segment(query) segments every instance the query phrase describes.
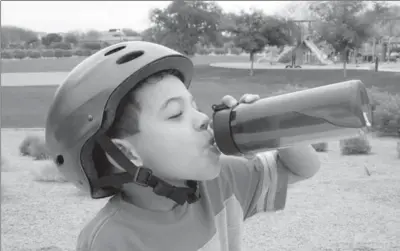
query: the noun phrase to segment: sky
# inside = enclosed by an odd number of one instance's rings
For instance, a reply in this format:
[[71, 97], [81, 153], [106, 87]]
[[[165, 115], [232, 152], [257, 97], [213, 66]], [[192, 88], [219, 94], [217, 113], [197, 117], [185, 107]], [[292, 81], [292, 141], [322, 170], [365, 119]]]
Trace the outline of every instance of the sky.
[[[150, 26], [149, 15], [149, 11], [153, 8], [163, 8], [167, 6], [170, 1], [73, 1], [1, 1], [1, 25], [12, 25], [40, 32], [64, 32], [78, 30], [86, 31], [90, 29], [94, 29], [104, 31], [114, 28], [130, 28], [139, 32], [145, 30]], [[252, 7], [264, 10], [266, 14], [272, 14], [290, 2], [270, 1], [217, 1], [224, 11], [231, 12], [239, 12], [241, 9], [248, 10]]]

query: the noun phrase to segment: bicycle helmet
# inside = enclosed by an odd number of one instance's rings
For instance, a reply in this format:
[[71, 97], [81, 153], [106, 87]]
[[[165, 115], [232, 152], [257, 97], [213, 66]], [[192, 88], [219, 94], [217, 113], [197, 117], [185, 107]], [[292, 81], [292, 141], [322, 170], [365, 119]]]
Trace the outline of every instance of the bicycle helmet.
[[[168, 70], [174, 70], [180, 73], [180, 78], [188, 89], [193, 75], [193, 63], [189, 58], [169, 48], [153, 43], [140, 41], [116, 43], [101, 50], [84, 60], [73, 69], [56, 91], [54, 99], [49, 109], [46, 124], [46, 143], [59, 171], [71, 182], [83, 190], [90, 192], [91, 197], [95, 199], [107, 197], [117, 193], [124, 183], [133, 182], [143, 186], [150, 186], [156, 194], [170, 198], [180, 204], [196, 202], [199, 198], [196, 181], [187, 181], [188, 187], [175, 187], [152, 175], [151, 170], [145, 167], [137, 167], [123, 154], [107, 135], [107, 131], [113, 124], [118, 106], [122, 98], [141, 81], [158, 72]], [[93, 150], [95, 146], [100, 148], [111, 156], [126, 172], [117, 174], [101, 175], [100, 167], [95, 165]]]

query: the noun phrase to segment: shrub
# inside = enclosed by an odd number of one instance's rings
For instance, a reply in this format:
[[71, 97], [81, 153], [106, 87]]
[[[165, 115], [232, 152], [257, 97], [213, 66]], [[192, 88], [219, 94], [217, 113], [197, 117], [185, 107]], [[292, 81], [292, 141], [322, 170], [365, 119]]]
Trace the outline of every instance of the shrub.
[[13, 58], [13, 54], [11, 52], [7, 51], [1, 51], [1, 58], [4, 59], [11, 59]]
[[50, 47], [50, 48], [55, 49], [70, 50], [72, 48], [70, 43], [62, 42], [55, 42], [51, 44]]
[[55, 56], [55, 51], [53, 50], [44, 50], [41, 52], [41, 56], [45, 58], [51, 58]]
[[41, 57], [41, 53], [39, 51], [35, 50], [30, 50], [27, 52], [27, 56], [30, 58], [36, 58], [34, 59], [39, 58]]
[[64, 53], [64, 50], [59, 49], [55, 49], [57, 50], [54, 50], [54, 56], [57, 58], [62, 58]]
[[28, 135], [21, 143], [19, 147], [20, 154], [23, 156], [28, 156], [32, 157], [36, 160], [50, 159], [49, 158], [49, 153], [45, 143], [44, 139], [38, 136], [34, 135]]
[[324, 142], [320, 143], [318, 143], [312, 144], [313, 148], [318, 152], [326, 152], [327, 150], [328, 144]]
[[27, 57], [27, 54], [25, 50], [15, 50], [13, 53], [13, 57], [19, 59], [23, 59]]
[[369, 154], [371, 151], [371, 146], [369, 142], [367, 137], [364, 135], [365, 136], [361, 136], [342, 140], [340, 140], [340, 147], [342, 155], [352, 155], [365, 154]]
[[63, 50], [63, 57], [72, 57], [73, 53], [71, 50]]
[[102, 44], [98, 42], [85, 42], [81, 44], [81, 47], [84, 49], [92, 50], [96, 51], [101, 49], [102, 48]]
[[228, 49], [226, 48], [214, 48], [213, 52], [217, 55], [223, 55], [228, 53]]
[[78, 50], [74, 50], [73, 53], [74, 56], [83, 56], [84, 55], [84, 51], [80, 49], [76, 49]]
[[205, 48], [198, 48], [197, 51], [198, 54], [201, 55], [208, 55], [209, 51]]
[[235, 48], [231, 48], [231, 54], [238, 55], [241, 53], [241, 49], [234, 47]]
[[88, 49], [84, 50], [83, 51], [83, 56], [91, 56], [93, 53], [93, 51]]
[[371, 104], [376, 107], [373, 113], [373, 130], [374, 130], [382, 134], [398, 134], [400, 129], [400, 95], [397, 94], [395, 95], [387, 92], [381, 91], [375, 87], [368, 89], [368, 96], [369, 94]]
[[61, 172], [59, 172], [58, 168], [57, 168], [55, 163], [51, 160], [45, 160], [40, 162], [36, 168], [31, 169], [31, 173], [34, 181], [43, 182], [52, 182], [63, 183], [68, 182], [67, 180]]

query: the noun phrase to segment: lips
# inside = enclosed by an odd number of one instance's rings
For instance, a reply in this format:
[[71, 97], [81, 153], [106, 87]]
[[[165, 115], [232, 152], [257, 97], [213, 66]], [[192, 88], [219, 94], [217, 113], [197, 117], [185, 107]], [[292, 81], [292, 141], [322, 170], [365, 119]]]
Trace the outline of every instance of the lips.
[[214, 137], [211, 137], [209, 141], [210, 146], [211, 145], [214, 145], [215, 144], [215, 140]]

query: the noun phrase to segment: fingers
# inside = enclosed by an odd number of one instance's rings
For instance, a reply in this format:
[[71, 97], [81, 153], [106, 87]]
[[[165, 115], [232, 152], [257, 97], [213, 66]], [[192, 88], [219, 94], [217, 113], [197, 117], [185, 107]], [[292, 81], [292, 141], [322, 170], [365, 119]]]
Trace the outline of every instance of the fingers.
[[222, 99], [222, 103], [229, 107], [233, 107], [234, 106], [238, 103], [236, 99], [233, 97], [229, 95], [225, 95]]
[[238, 104], [239, 103], [252, 103], [260, 99], [260, 97], [259, 95], [251, 94], [246, 94], [242, 96], [238, 102], [234, 97], [233, 97], [230, 95], [225, 95], [222, 99], [222, 103], [229, 107], [232, 107]]
[[246, 94], [244, 95], [240, 98], [239, 103], [251, 103], [256, 101], [260, 99], [260, 96], [259, 95], [251, 94]]

